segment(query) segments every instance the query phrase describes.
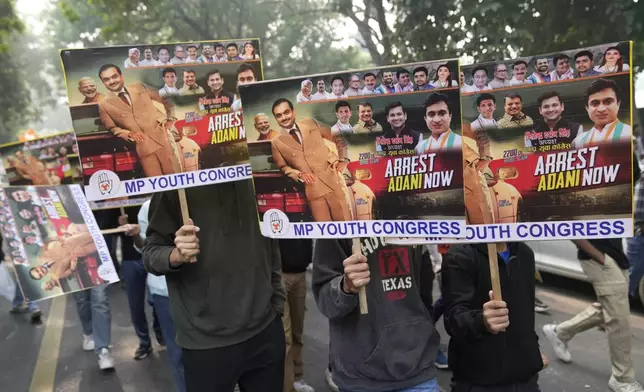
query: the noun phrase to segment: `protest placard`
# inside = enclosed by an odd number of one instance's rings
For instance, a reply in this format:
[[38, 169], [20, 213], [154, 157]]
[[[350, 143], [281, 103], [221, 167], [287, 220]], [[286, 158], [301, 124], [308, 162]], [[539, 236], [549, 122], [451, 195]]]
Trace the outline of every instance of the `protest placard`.
[[457, 78], [458, 60], [441, 60], [265, 81], [239, 88], [247, 120], [254, 124], [246, 130], [262, 235], [277, 238], [350, 238], [372, 236], [460, 236], [464, 225], [464, 204], [463, 200], [460, 104]]
[[61, 56], [65, 73], [71, 113], [83, 170], [84, 186], [88, 201], [95, 201], [148, 194], [163, 191], [251, 178], [240, 99], [236, 93], [237, 86], [263, 79], [258, 40], [235, 39], [224, 41], [209, 41], [160, 45], [140, 45], [61, 50]]
[[15, 186], [3, 188], [0, 192], [0, 222], [4, 245], [14, 264], [18, 282], [27, 301], [36, 301], [119, 281], [109, 250], [79, 184], [66, 186]]
[[56, 185], [78, 183], [82, 178], [75, 135], [72, 131], [37, 138], [32, 140], [8, 143], [0, 145], [0, 158], [2, 162], [3, 185]]
[[[632, 103], [631, 42], [620, 42], [561, 52], [465, 66], [461, 66], [465, 83], [462, 87], [464, 182], [468, 225], [462, 239], [426, 238], [427, 242], [440, 243], [580, 239], [629, 237], [633, 235], [632, 206]], [[484, 176], [492, 208], [484, 208], [485, 192], [477, 185], [480, 174]], [[420, 239], [388, 239], [388, 243], [418, 243]]]

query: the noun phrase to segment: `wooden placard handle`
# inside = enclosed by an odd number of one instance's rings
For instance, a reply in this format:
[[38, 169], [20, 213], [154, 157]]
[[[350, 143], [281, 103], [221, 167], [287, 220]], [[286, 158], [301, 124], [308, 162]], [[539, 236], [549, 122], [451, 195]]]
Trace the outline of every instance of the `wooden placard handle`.
[[[190, 217], [185, 189], [178, 189], [178, 193], [180, 205], [183, 224], [184, 225], [190, 224], [189, 223]], [[190, 262], [196, 262], [196, 256], [193, 256], [190, 260]]]
[[124, 227], [120, 227], [118, 228], [117, 228], [101, 230], [101, 234], [105, 235], [119, 233], [125, 232], [127, 231]]
[[[491, 283], [493, 294], [493, 299], [497, 301], [501, 301], [502, 297], [500, 279], [498, 264], [497, 243], [487, 243], [488, 251], [489, 265], [490, 271]], [[492, 213], [492, 217], [494, 217], [491, 198], [485, 177], [483, 173], [479, 173], [479, 182], [485, 198], [485, 207], [489, 209]], [[484, 222], [491, 224], [496, 222]]]
[[[366, 292], [366, 287], [362, 286], [359, 290], [359, 296], [360, 314], [368, 314], [368, 308]], [[352, 244], [352, 254], [362, 254], [362, 249], [361, 244], [359, 238], [354, 238]]]

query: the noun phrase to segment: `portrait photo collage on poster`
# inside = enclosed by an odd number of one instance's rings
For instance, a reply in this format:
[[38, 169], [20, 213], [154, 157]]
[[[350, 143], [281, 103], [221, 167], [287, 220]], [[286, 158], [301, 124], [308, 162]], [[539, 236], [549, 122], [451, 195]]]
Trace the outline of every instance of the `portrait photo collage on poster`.
[[239, 89], [249, 127], [246, 132], [262, 234], [274, 238], [389, 236], [459, 236], [465, 229], [461, 143], [461, 113], [457, 78], [459, 61], [452, 59], [298, 77], [260, 82]]
[[131, 204], [126, 199], [146, 197], [155, 192], [247, 179], [251, 177], [238, 86], [262, 80], [263, 74], [258, 39], [229, 40], [62, 50], [61, 56], [65, 73], [71, 113], [82, 165], [83, 185], [89, 202], [102, 201], [112, 207]]
[[0, 211], [1, 231], [6, 250], [12, 259], [19, 285], [27, 301], [36, 301], [119, 281], [110, 253], [90, 208], [79, 185], [62, 186], [18, 186], [4, 187], [0, 192]]
[[[632, 210], [632, 103], [631, 42], [618, 42], [556, 53], [465, 66], [461, 66], [461, 97], [463, 116], [463, 144], [465, 200], [468, 224], [465, 236], [456, 242], [451, 238], [427, 238], [430, 243], [486, 242], [561, 239], [630, 237], [633, 233]], [[487, 187], [487, 196], [479, 185], [482, 174]], [[407, 243], [418, 243], [418, 239], [407, 239]]]

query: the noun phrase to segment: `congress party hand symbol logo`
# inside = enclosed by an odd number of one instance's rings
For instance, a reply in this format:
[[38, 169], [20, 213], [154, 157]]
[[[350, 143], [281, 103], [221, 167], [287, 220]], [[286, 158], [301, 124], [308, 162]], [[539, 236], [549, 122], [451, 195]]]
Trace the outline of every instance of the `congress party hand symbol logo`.
[[98, 178], [98, 186], [101, 193], [103, 195], [111, 192], [113, 184], [112, 180], [109, 177], [107, 173], [101, 173]]
[[272, 212], [270, 215], [270, 220], [271, 228], [274, 234], [281, 233], [283, 228], [283, 222], [281, 218], [279, 216], [277, 212]]

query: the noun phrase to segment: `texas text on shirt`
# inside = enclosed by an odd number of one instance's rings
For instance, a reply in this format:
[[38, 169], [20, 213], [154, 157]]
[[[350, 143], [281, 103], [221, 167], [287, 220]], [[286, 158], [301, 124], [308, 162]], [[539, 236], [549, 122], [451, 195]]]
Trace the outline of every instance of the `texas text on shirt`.
[[385, 246], [383, 238], [361, 238], [362, 251], [366, 258], [370, 273], [370, 283], [365, 286], [369, 309], [367, 315], [360, 315], [357, 294], [346, 293], [343, 288], [344, 270], [343, 261], [352, 255], [352, 240], [338, 239], [316, 239], [313, 264], [313, 294], [320, 312], [330, 320], [330, 350], [334, 380], [341, 391], [362, 392], [396, 391], [419, 386], [431, 391], [439, 391], [435, 383], [436, 371], [434, 364], [439, 345], [439, 337], [429, 311], [432, 307], [431, 282], [433, 272], [431, 262], [423, 262], [421, 247]]

